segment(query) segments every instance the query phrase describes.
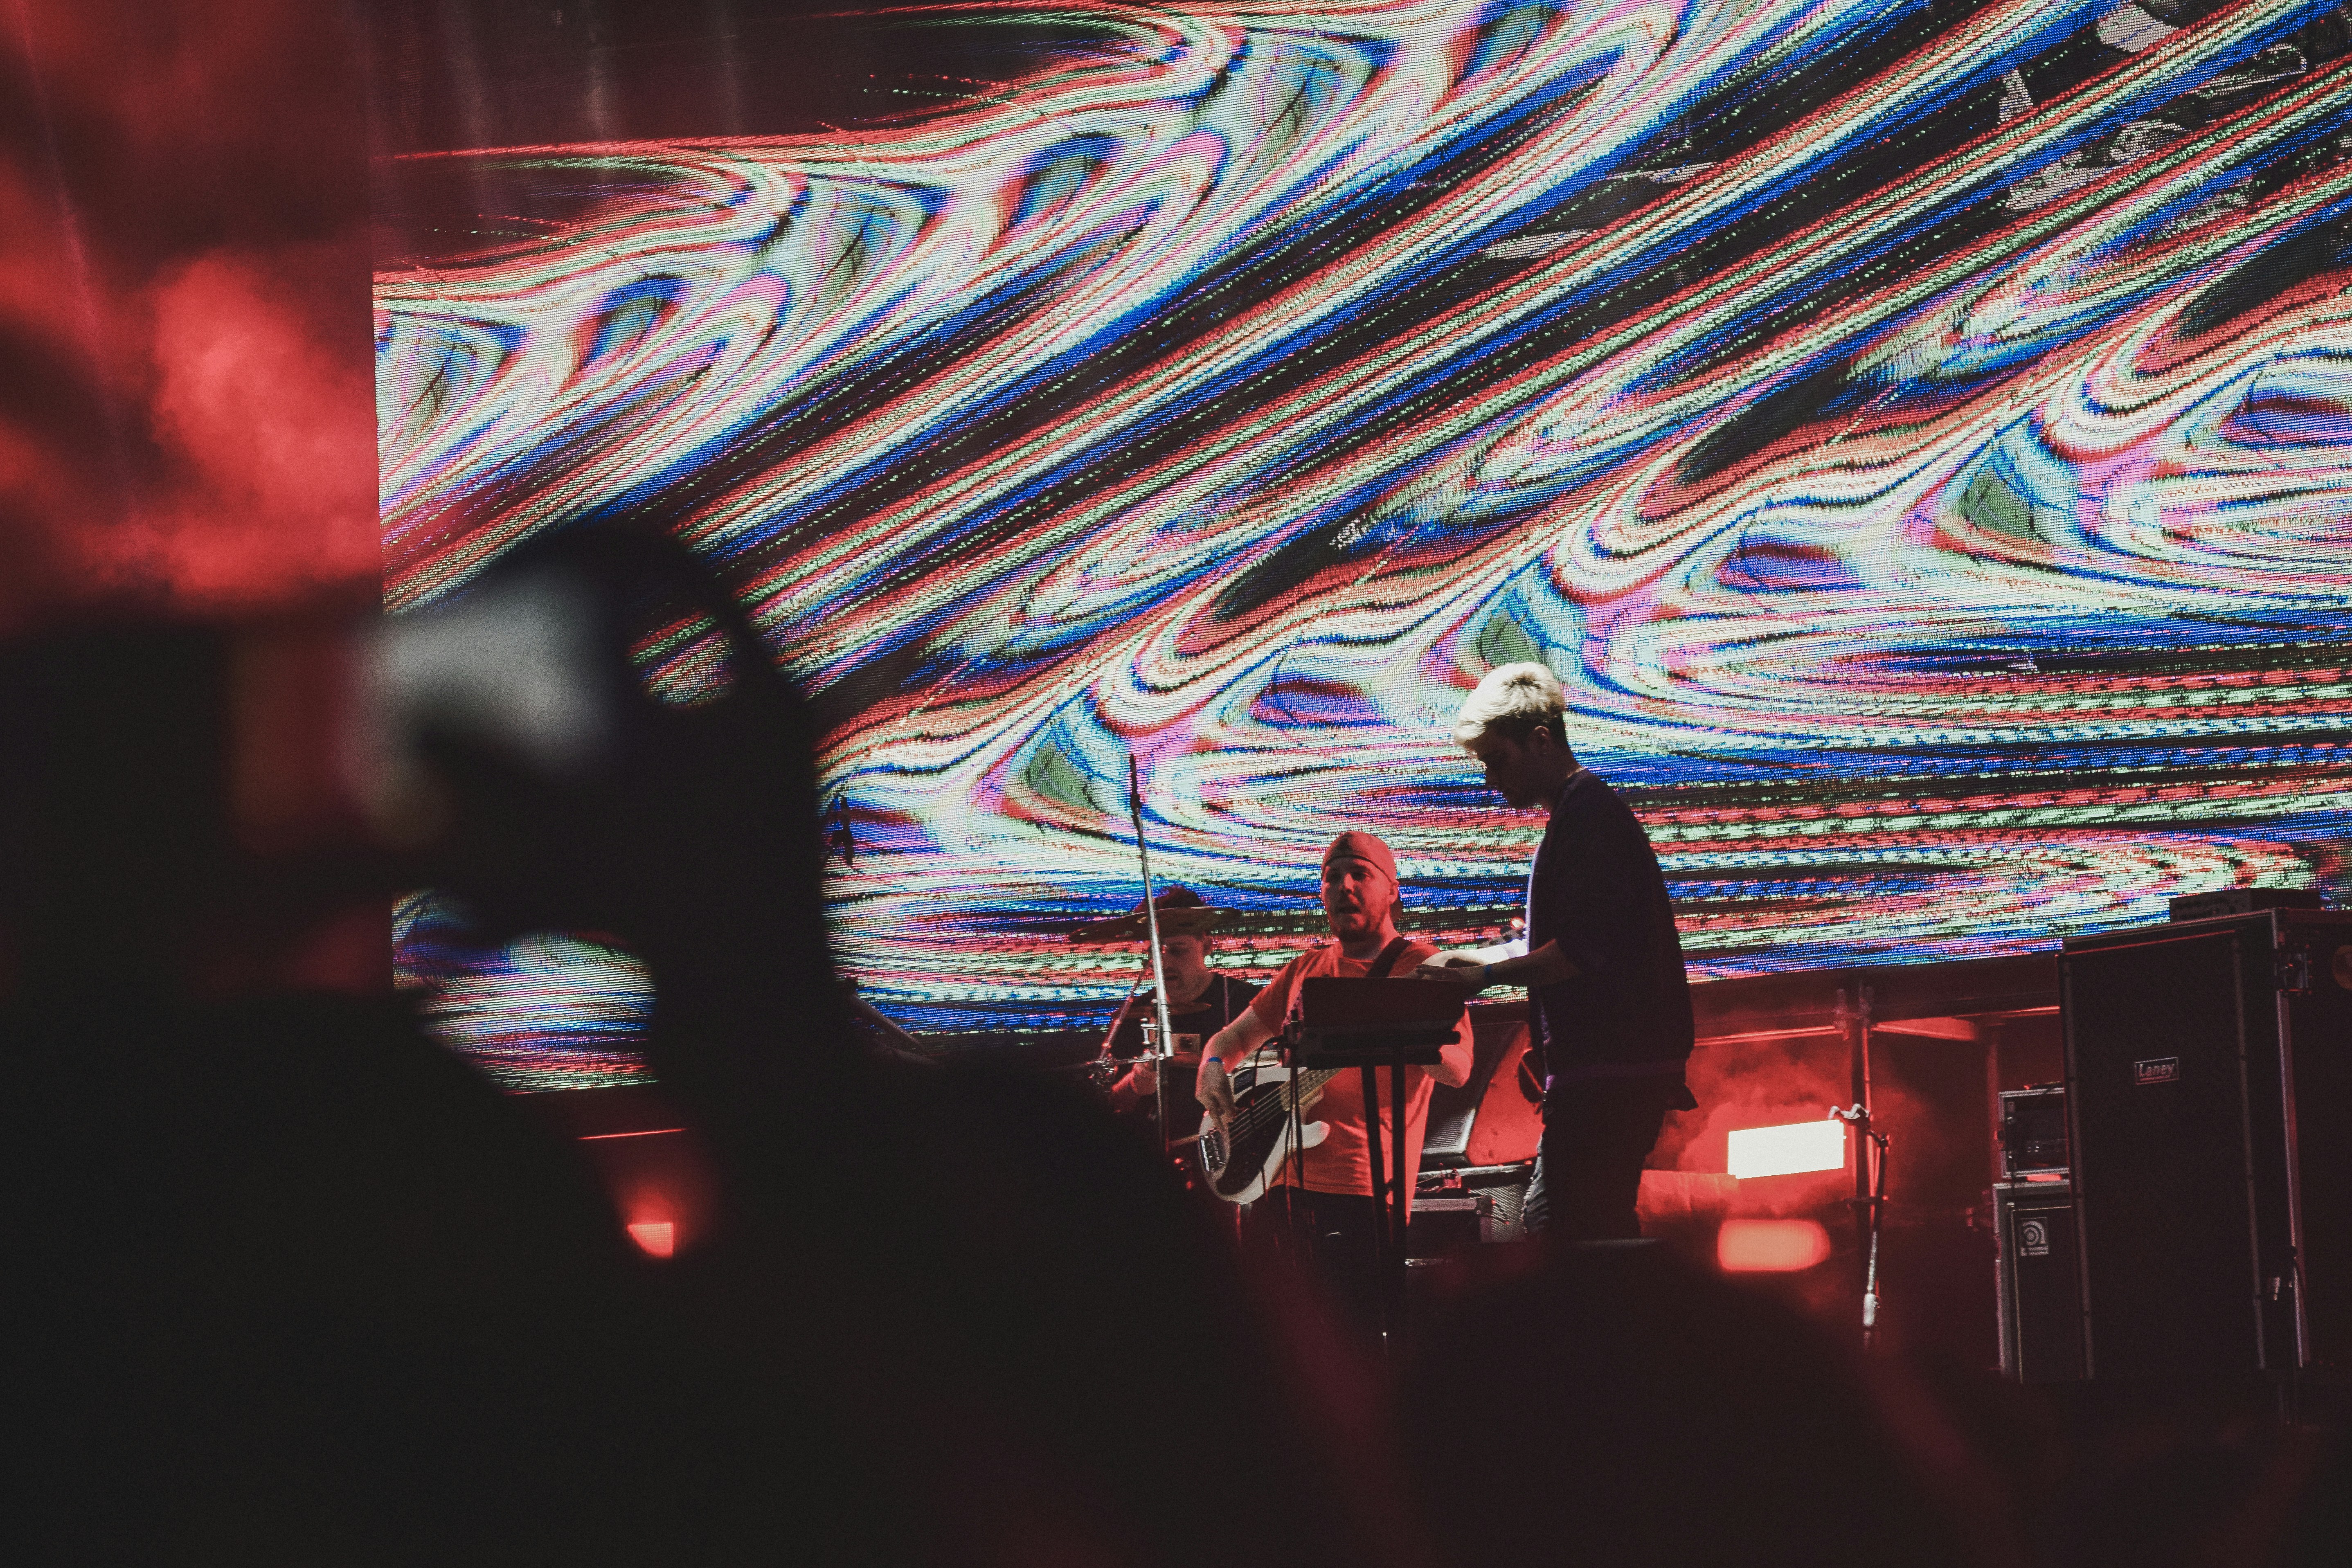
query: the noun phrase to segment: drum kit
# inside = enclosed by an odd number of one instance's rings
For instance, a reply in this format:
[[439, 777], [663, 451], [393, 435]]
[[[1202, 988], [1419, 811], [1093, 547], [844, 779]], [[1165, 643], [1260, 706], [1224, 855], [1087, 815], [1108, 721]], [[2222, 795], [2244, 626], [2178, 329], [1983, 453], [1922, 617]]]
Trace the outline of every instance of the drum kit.
[[1124, 914], [1086, 923], [1068, 933], [1071, 942], [1089, 945], [1144, 942], [1148, 963], [1139, 969], [1088, 1068], [1105, 1089], [1127, 1065], [1113, 1049], [1147, 972], [1153, 981], [1152, 1016], [1141, 1026], [1145, 1057], [1155, 1059], [1160, 1070], [1154, 1072], [1155, 1119], [1160, 1129], [1164, 1153], [1172, 1154], [1181, 1141], [1171, 1138], [1169, 1067], [1199, 1065], [1205, 1031], [1198, 1028], [1179, 1034], [1177, 1018], [1205, 1024], [1211, 1008], [1205, 997], [1187, 1003], [1171, 1003], [1161, 942], [1171, 935], [1206, 936], [1224, 916], [1188, 889], [1171, 887], [1163, 894], [1155, 894], [1141, 801], [1142, 790], [1139, 763], [1131, 754], [1129, 760], [1129, 804], [1141, 881], [1142, 902]]
[[[1081, 945], [1119, 945], [1151, 940], [1155, 922], [1159, 936], [1207, 936], [1227, 912], [1206, 905], [1189, 889], [1171, 887], [1147, 906], [1140, 904], [1124, 914], [1083, 924], [1067, 933], [1067, 941]], [[1154, 1006], [1156, 1016], [1141, 1022], [1144, 1054], [1166, 1065], [1198, 1068], [1204, 1029], [1184, 1027], [1186, 1022], [1205, 1022], [1213, 1005], [1204, 997]], [[1155, 962], [1139, 967], [1125, 1000], [1115, 1013], [1097, 1055], [1080, 1066], [1104, 1089], [1134, 1060], [1114, 1055], [1114, 1047], [1147, 973], [1159, 979]], [[1162, 1049], [1163, 1027], [1170, 1048]], [[1157, 958], [1157, 942], [1152, 942], [1152, 957]]]
[[1068, 940], [1075, 944], [1120, 944], [1143, 941], [1150, 933], [1150, 919], [1155, 916], [1160, 935], [1207, 935], [1223, 919], [1226, 911], [1207, 906], [1187, 889], [1172, 887], [1156, 901], [1158, 907], [1149, 915], [1142, 905], [1120, 915], [1079, 925], [1068, 933]]

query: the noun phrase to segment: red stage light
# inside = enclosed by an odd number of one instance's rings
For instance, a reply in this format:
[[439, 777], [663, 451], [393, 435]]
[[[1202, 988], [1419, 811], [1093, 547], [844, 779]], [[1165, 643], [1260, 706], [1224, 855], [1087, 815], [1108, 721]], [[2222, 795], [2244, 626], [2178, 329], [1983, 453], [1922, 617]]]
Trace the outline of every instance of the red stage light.
[[673, 1221], [641, 1221], [628, 1223], [625, 1229], [633, 1240], [648, 1255], [657, 1258], [668, 1258], [674, 1254], [676, 1240], [676, 1226]]
[[1822, 1224], [1810, 1219], [1765, 1220], [1736, 1219], [1727, 1221], [1718, 1231], [1718, 1265], [1728, 1272], [1789, 1272], [1813, 1267], [1830, 1257], [1831, 1240]]

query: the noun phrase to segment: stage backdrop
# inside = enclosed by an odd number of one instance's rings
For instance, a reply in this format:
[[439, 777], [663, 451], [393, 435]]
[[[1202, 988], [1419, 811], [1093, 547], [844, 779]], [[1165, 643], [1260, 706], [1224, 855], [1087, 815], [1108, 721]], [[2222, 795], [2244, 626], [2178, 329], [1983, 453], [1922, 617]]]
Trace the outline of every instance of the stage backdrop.
[[[1039, 1032], [1101, 1021], [1129, 982], [1135, 953], [1071, 948], [1059, 931], [1138, 898], [1126, 771], [1138, 761], [1156, 872], [1252, 913], [1223, 961], [1264, 971], [1307, 941], [1319, 847], [1339, 826], [1371, 827], [1396, 847], [1413, 926], [1448, 940], [1492, 933], [1516, 907], [1540, 818], [1505, 811], [1446, 734], [1459, 699], [1494, 664], [1540, 658], [1567, 683], [1578, 753], [1633, 802], [1666, 868], [1694, 975], [2011, 952], [2162, 915], [2172, 894], [2242, 884], [2346, 889], [2352, 694], [2352, 30], [2336, 6], [2287, 0], [1424, 4], [974, 5], [814, 18], [721, 5], [680, 24], [611, 7], [458, 39], [448, 7], [393, 7], [377, 26], [378, 395], [387, 596], [395, 612], [431, 603], [522, 539], [611, 514], [656, 517], [721, 573], [829, 721], [820, 767], [856, 844], [829, 885], [840, 963], [910, 1030]], [[404, 975], [437, 994], [451, 1030], [517, 1084], [625, 1079], [643, 978], [617, 956], [562, 940], [468, 957], [434, 901], [402, 908]]]

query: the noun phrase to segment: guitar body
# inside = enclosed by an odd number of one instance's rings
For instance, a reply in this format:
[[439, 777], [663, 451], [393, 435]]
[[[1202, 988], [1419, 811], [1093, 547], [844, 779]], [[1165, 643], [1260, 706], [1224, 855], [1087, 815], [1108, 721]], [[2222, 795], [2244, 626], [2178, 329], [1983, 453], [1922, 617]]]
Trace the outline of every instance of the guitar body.
[[[1292, 1152], [1291, 1098], [1295, 1088], [1306, 1094], [1307, 1105], [1317, 1097], [1328, 1072], [1308, 1073], [1297, 1084], [1290, 1068], [1270, 1062], [1244, 1065], [1233, 1074], [1236, 1111], [1223, 1134], [1205, 1115], [1197, 1146], [1207, 1184], [1218, 1197], [1237, 1204], [1251, 1202], [1263, 1195]], [[1311, 1121], [1299, 1128], [1298, 1148], [1312, 1149], [1324, 1142], [1329, 1129], [1322, 1121]]]

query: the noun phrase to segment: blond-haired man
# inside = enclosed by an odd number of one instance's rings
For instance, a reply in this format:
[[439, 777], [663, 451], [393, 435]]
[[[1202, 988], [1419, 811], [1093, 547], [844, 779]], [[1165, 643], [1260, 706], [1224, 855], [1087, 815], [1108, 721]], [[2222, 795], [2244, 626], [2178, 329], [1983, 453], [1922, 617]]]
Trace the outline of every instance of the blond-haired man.
[[1524, 945], [1440, 953], [1418, 971], [1478, 990], [1493, 984], [1526, 985], [1530, 996], [1530, 1027], [1547, 1068], [1543, 1138], [1527, 1207], [1531, 1226], [1573, 1241], [1638, 1237], [1636, 1208], [1641, 1170], [1668, 1110], [1695, 1109], [1683, 1072], [1693, 1040], [1693, 1020], [1672, 907], [1657, 859], [1630, 807], [1577, 760], [1567, 742], [1565, 693], [1556, 677], [1541, 664], [1521, 663], [1492, 669], [1463, 703], [1453, 736], [1485, 769], [1486, 782], [1516, 808], [1550, 813], [1529, 877]]

